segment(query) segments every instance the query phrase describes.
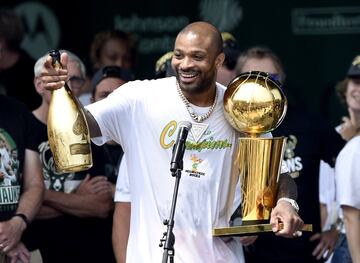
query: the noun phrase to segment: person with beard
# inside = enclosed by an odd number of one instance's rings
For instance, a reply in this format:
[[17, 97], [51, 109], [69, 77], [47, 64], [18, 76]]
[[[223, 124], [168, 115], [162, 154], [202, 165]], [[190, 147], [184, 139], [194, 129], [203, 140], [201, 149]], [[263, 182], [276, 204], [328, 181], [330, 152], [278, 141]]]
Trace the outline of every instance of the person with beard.
[[[182, 120], [192, 122], [192, 128], [187, 139], [183, 162], [184, 171], [180, 186], [175, 219], [174, 234], [176, 239], [174, 261], [179, 262], [243, 262], [242, 247], [237, 238], [224, 239], [212, 237], [212, 227], [227, 226], [232, 209], [226, 206], [226, 194], [229, 190], [231, 162], [236, 140], [239, 135], [227, 122], [223, 114], [222, 105], [225, 87], [215, 82], [217, 69], [221, 66], [224, 60], [221, 34], [214, 26], [205, 22], [196, 22], [186, 26], [176, 37], [172, 60], [172, 65], [176, 76], [154, 80], [134, 81], [128, 82], [104, 99], [86, 107], [86, 114], [91, 136], [98, 145], [112, 139], [124, 148], [127, 169], [129, 173], [129, 185], [131, 192], [131, 217], [129, 238], [126, 255], [126, 262], [160, 262], [163, 252], [159, 247], [159, 240], [164, 230], [163, 220], [169, 218], [174, 181], [169, 172], [169, 165], [172, 154], [172, 147], [176, 139], [176, 133]], [[302, 228], [303, 223], [290, 202], [279, 202], [272, 212], [271, 222], [276, 235], [292, 237], [294, 233]], [[67, 69], [56, 70], [51, 67], [51, 57], [48, 57], [41, 74], [46, 89], [56, 89], [62, 86], [67, 77]], [[280, 191], [278, 197], [296, 198], [296, 186], [286, 173], [280, 176]], [[194, 158], [203, 160], [197, 165], [198, 177], [191, 172]], [[66, 68], [67, 56], [62, 55], [62, 63]], [[284, 228], [280, 230], [279, 221], [284, 222]]]

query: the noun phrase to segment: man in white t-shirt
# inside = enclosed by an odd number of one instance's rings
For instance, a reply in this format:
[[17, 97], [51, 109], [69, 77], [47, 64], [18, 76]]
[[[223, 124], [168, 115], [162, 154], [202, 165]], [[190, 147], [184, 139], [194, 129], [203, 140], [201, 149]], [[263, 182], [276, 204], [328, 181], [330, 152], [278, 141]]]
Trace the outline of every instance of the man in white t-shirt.
[[[176, 208], [174, 234], [176, 238], [175, 249], [175, 262], [243, 262], [242, 247], [237, 239], [225, 239], [212, 237], [211, 231], [213, 227], [227, 226], [232, 211], [226, 203], [230, 186], [230, 178], [231, 160], [238, 134], [226, 121], [222, 109], [223, 97], [225, 88], [215, 82], [217, 69], [222, 65], [224, 58], [221, 35], [215, 27], [206, 22], [196, 22], [185, 27], [178, 35], [175, 42], [172, 64], [176, 77], [147, 81], [136, 81], [127, 83], [103, 100], [88, 106], [86, 113], [91, 135], [96, 143], [101, 144], [111, 139], [122, 145], [126, 156], [126, 165], [129, 172], [129, 186], [131, 190], [131, 219], [129, 239], [127, 249], [127, 262], [160, 262], [163, 251], [158, 245], [164, 229], [163, 220], [169, 217], [172, 198], [174, 181], [169, 172], [169, 165], [180, 121], [191, 121], [192, 125], [186, 144], [186, 149], [183, 160], [183, 171]], [[302, 228], [303, 223], [289, 201], [278, 202], [272, 213], [271, 222], [277, 235], [292, 237], [295, 232]], [[48, 89], [55, 89], [60, 87], [66, 79], [66, 70], [53, 70], [50, 57], [43, 70], [43, 81]], [[296, 188], [288, 176], [281, 176], [279, 196], [296, 197]], [[285, 225], [281, 231], [278, 224], [281, 220]], [[62, 56], [62, 63], [66, 66], [66, 56]], [[289, 187], [284, 187], [286, 181]]]

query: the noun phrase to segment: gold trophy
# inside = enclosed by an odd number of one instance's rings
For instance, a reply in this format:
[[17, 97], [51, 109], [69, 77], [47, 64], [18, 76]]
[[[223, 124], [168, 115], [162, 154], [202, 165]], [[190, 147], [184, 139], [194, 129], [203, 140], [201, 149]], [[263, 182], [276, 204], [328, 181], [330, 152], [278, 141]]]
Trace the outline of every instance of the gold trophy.
[[237, 147], [233, 159], [230, 191], [229, 192], [227, 202], [228, 207], [232, 208], [234, 197], [235, 185], [239, 178], [241, 186], [241, 198], [240, 213], [241, 222], [228, 227], [213, 229], [213, 236], [249, 235], [272, 231], [271, 225], [269, 224], [271, 209], [276, 206], [277, 190], [277, 182], [278, 182], [286, 139], [285, 137], [267, 138], [263, 135], [270, 132], [280, 125], [285, 116], [287, 108], [287, 100], [281, 89], [281, 84], [272, 78], [268, 73], [253, 71], [241, 74], [230, 83], [224, 95], [224, 113], [229, 123], [238, 131], [247, 136], [238, 139]]

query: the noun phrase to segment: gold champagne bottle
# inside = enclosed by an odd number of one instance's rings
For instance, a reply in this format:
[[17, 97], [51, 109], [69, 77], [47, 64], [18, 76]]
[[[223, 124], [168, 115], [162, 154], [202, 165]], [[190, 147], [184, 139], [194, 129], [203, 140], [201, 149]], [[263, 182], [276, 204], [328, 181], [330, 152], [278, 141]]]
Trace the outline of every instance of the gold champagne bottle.
[[[83, 111], [77, 99], [75, 98], [67, 84], [65, 82], [65, 85], [59, 89], [53, 90], [49, 107], [47, 126], [48, 138], [51, 151], [52, 152], [55, 164], [55, 168], [57, 172], [76, 172], [88, 169], [92, 166], [92, 160], [90, 138], [88, 125]], [[49, 53], [52, 58], [52, 66], [56, 69], [62, 68], [60, 61], [60, 53], [58, 50], [54, 50]]]

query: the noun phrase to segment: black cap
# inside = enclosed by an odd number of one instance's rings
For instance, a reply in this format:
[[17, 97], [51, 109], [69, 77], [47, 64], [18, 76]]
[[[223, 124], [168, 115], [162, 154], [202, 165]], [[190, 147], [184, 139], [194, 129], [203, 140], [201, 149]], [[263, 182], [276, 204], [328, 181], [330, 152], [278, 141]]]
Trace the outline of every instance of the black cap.
[[166, 77], [175, 76], [175, 74], [172, 68], [171, 63], [173, 52], [171, 51], [162, 55], [157, 61], [155, 65], [155, 78], [162, 78]]
[[105, 66], [101, 68], [94, 74], [94, 75], [91, 82], [92, 89], [95, 90], [96, 86], [104, 79], [109, 78], [117, 78], [123, 80], [127, 82], [128, 81], [134, 80], [134, 78], [131, 72], [125, 69], [121, 68], [117, 66]]
[[360, 78], [360, 54], [353, 59], [352, 63], [349, 68], [347, 73], [347, 77]]
[[222, 32], [221, 34], [223, 41], [223, 51], [225, 55], [224, 65], [230, 70], [234, 69], [236, 65], [238, 57], [240, 54], [240, 49], [238, 44], [235, 38], [231, 33], [227, 32]]

